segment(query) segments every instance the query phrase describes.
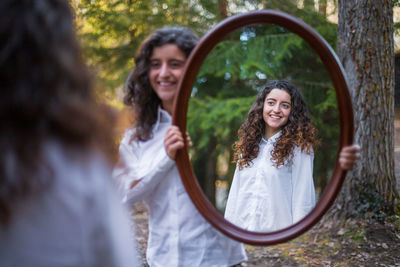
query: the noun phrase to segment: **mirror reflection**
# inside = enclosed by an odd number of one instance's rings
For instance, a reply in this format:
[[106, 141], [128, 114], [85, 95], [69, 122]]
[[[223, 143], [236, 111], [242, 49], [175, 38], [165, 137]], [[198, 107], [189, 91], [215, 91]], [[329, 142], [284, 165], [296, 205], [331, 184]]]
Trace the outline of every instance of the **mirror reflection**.
[[[222, 214], [226, 214], [228, 220], [248, 230], [267, 232], [286, 227], [305, 216], [314, 206], [313, 200], [318, 201], [328, 181], [334, 165], [339, 139], [339, 123], [334, 89], [328, 74], [318, 56], [301, 38], [281, 27], [270, 25], [256, 25], [242, 28], [230, 34], [214, 48], [205, 60], [197, 76], [189, 103], [187, 127], [194, 145], [190, 150], [192, 165], [199, 183], [208, 198]], [[310, 175], [295, 175], [292, 171], [296, 148], [286, 157], [281, 157], [286, 164], [273, 166], [277, 159], [266, 158], [258, 164], [259, 155], [263, 154], [263, 142], [271, 141], [274, 136], [265, 136], [266, 132], [259, 133], [253, 144], [248, 144], [258, 151], [256, 157], [244, 163], [242, 170], [238, 171], [240, 163], [240, 155], [244, 152], [236, 146], [240, 140], [238, 134], [239, 127], [244, 123], [257, 96], [271, 79], [285, 80], [296, 87], [303, 97], [312, 122], [316, 129], [316, 138], [319, 142], [318, 146], [309, 141], [312, 153], [306, 154], [314, 157], [313, 167], [308, 167]], [[303, 202], [308, 204], [298, 216], [293, 206], [302, 206], [297, 197], [301, 197], [296, 190], [307, 190], [307, 196]], [[252, 178], [234, 179], [237, 173], [249, 173]], [[294, 192], [291, 185], [295, 181], [302, 181]], [[259, 178], [256, 184], [246, 186], [241, 182], [256, 183], [255, 177]], [[306, 162], [300, 161], [300, 169], [305, 169]], [[291, 175], [291, 179], [280, 178], [279, 174], [285, 173], [284, 177]], [[265, 153], [270, 155], [274, 149], [270, 147]], [[254, 194], [263, 200], [254, 200]], [[232, 195], [236, 195], [236, 202], [232, 200]], [[251, 220], [259, 222], [250, 225]], [[229, 191], [231, 196], [227, 206]], [[290, 96], [290, 105], [294, 105]], [[229, 217], [233, 210], [235, 215]], [[278, 114], [282, 117], [282, 109]], [[292, 141], [296, 139], [286, 138]]]

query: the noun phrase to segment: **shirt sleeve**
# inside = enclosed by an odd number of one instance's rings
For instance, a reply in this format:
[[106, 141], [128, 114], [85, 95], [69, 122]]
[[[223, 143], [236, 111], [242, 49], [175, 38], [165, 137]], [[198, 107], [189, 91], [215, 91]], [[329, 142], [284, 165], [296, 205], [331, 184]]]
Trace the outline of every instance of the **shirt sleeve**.
[[[98, 219], [104, 221], [104, 235], [106, 235], [107, 244], [105, 249], [99, 249], [99, 253], [95, 253], [97, 262], [96, 266], [110, 266], [131, 267], [142, 266], [140, 259], [138, 256], [135, 241], [135, 231], [134, 226], [129, 224], [128, 214], [127, 210], [122, 205], [120, 201], [118, 200], [117, 195], [111, 183], [107, 183], [106, 187], [105, 187], [101, 196], [100, 204], [103, 204], [101, 208], [105, 210], [103, 212], [104, 217]], [[99, 246], [100, 240], [96, 239], [95, 242], [95, 246]], [[107, 253], [110, 257], [104, 257]]]
[[108, 266], [123, 267], [137, 267], [142, 265], [137, 253], [134, 227], [130, 225], [128, 212], [124, 206], [122, 205], [111, 179], [111, 170], [105, 167], [106, 164], [102, 161], [95, 161], [91, 173], [93, 177], [91, 187], [92, 197], [90, 213], [86, 214], [87, 220], [91, 220], [92, 222], [89, 234], [89, 246], [91, 259], [94, 266], [104, 267]]
[[313, 160], [314, 156], [313, 153], [307, 154], [301, 150], [297, 147], [295, 150], [295, 155], [293, 159], [292, 172], [292, 185], [293, 187], [292, 204], [293, 224], [300, 220], [304, 217], [312, 210], [315, 205], [315, 191], [313, 179]]
[[129, 138], [124, 138], [120, 144], [119, 153], [119, 161], [113, 171], [113, 176], [119, 190], [123, 197], [123, 202], [128, 205], [132, 205], [139, 201], [143, 200], [151, 194], [156, 186], [160, 183], [165, 176], [165, 172], [172, 168], [175, 163], [167, 154], [164, 148], [159, 149], [158, 153], [153, 153], [153, 158], [145, 159], [154, 163], [146, 166], [152, 166], [150, 167], [146, 167], [140, 164], [142, 152], [140, 147], [136, 146], [134, 142], [129, 142]]
[[235, 171], [232, 181], [228, 196], [224, 217], [229, 221], [233, 223], [237, 222], [236, 221], [236, 212], [237, 200], [239, 192], [240, 187], [239, 170], [238, 166], [237, 164]]

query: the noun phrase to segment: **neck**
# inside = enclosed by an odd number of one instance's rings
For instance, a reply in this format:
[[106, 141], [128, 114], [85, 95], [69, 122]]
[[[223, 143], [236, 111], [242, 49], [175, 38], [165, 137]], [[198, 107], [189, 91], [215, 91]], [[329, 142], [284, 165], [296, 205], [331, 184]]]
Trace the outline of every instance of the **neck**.
[[162, 103], [162, 108], [166, 111], [171, 115], [172, 115], [173, 107], [173, 103]]
[[280, 130], [278, 129], [272, 129], [268, 127], [265, 130], [264, 138], [267, 140], [274, 135]]

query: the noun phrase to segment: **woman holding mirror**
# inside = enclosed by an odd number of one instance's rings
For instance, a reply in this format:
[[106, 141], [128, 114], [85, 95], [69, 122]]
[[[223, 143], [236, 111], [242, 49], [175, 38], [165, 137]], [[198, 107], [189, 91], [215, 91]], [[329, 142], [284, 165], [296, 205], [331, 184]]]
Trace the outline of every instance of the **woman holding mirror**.
[[[225, 218], [238, 226], [250, 231], [267, 232], [278, 230], [287, 227], [300, 220], [310, 212], [315, 204], [315, 193], [313, 181], [313, 165], [314, 151], [319, 142], [316, 135], [316, 129], [312, 124], [303, 96], [292, 84], [281, 80], [275, 80], [268, 83], [259, 93], [249, 112], [246, 120], [239, 129], [239, 140], [235, 145], [236, 150], [234, 160], [238, 162], [228, 198], [225, 213]], [[340, 155], [342, 167], [346, 168], [344, 161], [351, 169], [357, 158], [358, 147], [346, 147]]]
[[149, 236], [147, 252], [147, 261], [150, 266], [231, 266], [246, 260], [246, 256], [243, 245], [224, 236], [210, 225], [201, 215], [193, 205], [181, 181], [175, 162], [176, 151], [184, 147], [185, 142], [178, 127], [171, 125], [171, 116], [173, 103], [184, 68], [187, 57], [198, 42], [198, 38], [190, 29], [178, 27], [160, 29], [144, 41], [135, 58], [136, 66], [133, 70], [128, 80], [128, 92], [125, 98], [125, 103], [133, 108], [136, 122], [133, 128], [127, 130], [120, 146], [120, 160], [114, 171], [114, 176], [123, 187], [125, 204], [131, 205], [143, 199], [149, 208]]

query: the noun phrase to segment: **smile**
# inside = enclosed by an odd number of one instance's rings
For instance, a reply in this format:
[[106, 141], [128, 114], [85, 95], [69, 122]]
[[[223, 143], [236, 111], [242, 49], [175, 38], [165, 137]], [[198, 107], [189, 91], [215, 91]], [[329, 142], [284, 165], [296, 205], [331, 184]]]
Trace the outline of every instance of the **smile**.
[[159, 85], [164, 86], [170, 86], [174, 84], [173, 82], [159, 82]]
[[274, 115], [270, 115], [271, 118], [275, 119], [279, 119], [282, 117], [280, 116]]

